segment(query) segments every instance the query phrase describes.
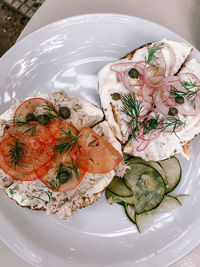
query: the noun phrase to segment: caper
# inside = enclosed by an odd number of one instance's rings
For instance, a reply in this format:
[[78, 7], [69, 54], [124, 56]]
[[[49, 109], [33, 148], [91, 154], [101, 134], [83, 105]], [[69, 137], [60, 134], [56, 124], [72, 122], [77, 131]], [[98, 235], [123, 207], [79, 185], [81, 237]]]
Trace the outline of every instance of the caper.
[[138, 73], [137, 69], [133, 68], [129, 70], [128, 74], [130, 78], [138, 78], [139, 76], [139, 71]]
[[179, 104], [183, 104], [184, 102], [184, 97], [182, 96], [176, 96], [175, 98], [175, 102]]
[[176, 108], [172, 107], [170, 107], [169, 110], [168, 115], [173, 116], [175, 116], [178, 112], [178, 110]]
[[63, 170], [65, 171], [61, 171], [59, 174], [58, 178], [61, 184], [63, 184], [67, 182], [72, 176], [72, 173], [67, 171], [68, 170]]
[[28, 113], [26, 116], [26, 122], [35, 121], [36, 121], [36, 118], [34, 114], [32, 113]]
[[46, 114], [41, 114], [43, 115], [39, 115], [37, 118], [37, 121], [43, 125], [45, 125], [49, 123], [50, 121], [50, 119], [48, 115]]
[[64, 119], [68, 119], [70, 117], [71, 113], [70, 109], [67, 107], [60, 107], [59, 109], [59, 113], [62, 118]]
[[121, 95], [118, 93], [112, 93], [111, 95], [112, 99], [116, 101], [120, 99], [121, 99]]

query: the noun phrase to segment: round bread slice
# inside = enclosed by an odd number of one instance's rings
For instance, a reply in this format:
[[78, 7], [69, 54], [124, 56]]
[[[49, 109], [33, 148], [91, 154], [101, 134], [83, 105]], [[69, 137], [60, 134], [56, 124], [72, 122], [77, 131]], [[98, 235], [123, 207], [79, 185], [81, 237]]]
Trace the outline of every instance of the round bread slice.
[[[23, 181], [15, 180], [0, 170], [0, 186], [7, 194], [11, 199], [15, 200], [17, 204], [25, 208], [28, 208], [34, 210], [46, 211], [47, 214], [52, 214], [56, 213], [59, 217], [67, 219], [79, 209], [87, 206], [95, 202], [102, 194], [115, 175], [123, 176], [127, 167], [124, 163], [120, 163], [115, 169], [105, 174], [93, 174], [87, 173], [77, 188], [73, 190], [64, 193], [54, 192], [50, 190], [39, 180], [28, 182], [30, 181]], [[41, 97], [45, 98], [55, 105], [68, 106], [71, 110], [71, 116], [69, 122], [73, 123], [79, 129], [86, 126], [94, 126], [93, 130], [106, 139], [121, 153], [121, 145], [117, 140], [110, 129], [106, 121], [101, 122], [103, 118], [103, 114], [102, 110], [85, 100], [75, 97], [70, 97], [64, 92], [58, 92], [45, 95], [38, 95], [34, 97]], [[0, 127], [0, 132], [2, 133], [7, 121], [11, 119], [13, 114], [11, 110], [15, 111], [16, 105], [1, 116]]]
[[[139, 156], [146, 160], [161, 160], [169, 157], [177, 153], [181, 153], [188, 158], [189, 154], [188, 149], [188, 143], [199, 130], [197, 130], [186, 138], [179, 141], [176, 135], [172, 135], [168, 133], [164, 133], [160, 135], [160, 140], [159, 138], [154, 141], [143, 151], [136, 151], [139, 144], [138, 140], [133, 139], [128, 142], [128, 139], [130, 134], [127, 124], [131, 119], [123, 112], [121, 110], [123, 106], [121, 99], [124, 95], [128, 94], [129, 92], [118, 78], [116, 73], [111, 68], [114, 64], [144, 61], [148, 56], [149, 47], [154, 47], [159, 44], [165, 44], [172, 50], [176, 57], [173, 66], [170, 63], [170, 50], [163, 46], [162, 53], [166, 63], [166, 76], [171, 75], [178, 75], [188, 63], [186, 63], [191, 54], [193, 48], [186, 45], [186, 44], [178, 42], [166, 40], [162, 40], [162, 41], [144, 45], [134, 50], [117, 62], [107, 64], [99, 73], [99, 91], [102, 107], [104, 111], [106, 119], [111, 129], [116, 137], [124, 146], [123, 152], [132, 156]], [[184, 123], [186, 118], [181, 118]], [[185, 127], [182, 132], [184, 136]], [[134, 84], [135, 79], [132, 79]], [[187, 129], [185, 133], [187, 134]]]

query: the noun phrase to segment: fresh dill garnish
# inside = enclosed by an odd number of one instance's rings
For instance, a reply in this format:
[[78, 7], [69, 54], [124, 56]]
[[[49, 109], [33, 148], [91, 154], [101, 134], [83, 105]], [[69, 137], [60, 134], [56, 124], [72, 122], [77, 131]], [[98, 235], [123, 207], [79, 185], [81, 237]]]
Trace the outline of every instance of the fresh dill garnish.
[[22, 159], [24, 154], [24, 150], [25, 144], [16, 140], [14, 145], [11, 145], [11, 149], [9, 151], [8, 158], [9, 156], [11, 166], [12, 166], [15, 170], [17, 165], [18, 167]]
[[14, 122], [16, 123], [18, 127], [26, 126], [30, 126], [24, 131], [24, 134], [28, 134], [29, 133], [33, 136], [35, 135], [36, 131], [37, 124], [36, 123], [26, 122], [21, 121], [18, 120]]
[[171, 127], [172, 128], [171, 133], [171, 134], [173, 133], [179, 138], [176, 133], [176, 129], [181, 126], [185, 126], [185, 122], [182, 121], [173, 116], [169, 116], [167, 117], [162, 120], [160, 128], [157, 128], [162, 130], [160, 131], [164, 131], [167, 128]]
[[18, 184], [16, 185], [14, 186], [16, 187], [10, 188], [8, 190], [10, 195], [13, 196], [16, 192], [15, 191], [17, 188]]
[[70, 129], [69, 130], [68, 132], [63, 131], [63, 135], [64, 133], [67, 140], [65, 141], [67, 142], [64, 142], [58, 145], [56, 145], [56, 150], [59, 151], [60, 154], [64, 152], [65, 150], [65, 152], [69, 151], [71, 152], [77, 144], [77, 149], [79, 149], [78, 140], [79, 136], [73, 135]]
[[22, 198], [20, 202], [21, 203], [22, 203], [27, 199], [23, 198]]
[[[180, 96], [186, 98], [187, 100], [191, 100], [191, 101], [193, 104], [196, 99], [197, 95], [200, 90], [200, 86], [200, 85], [193, 83], [189, 77], [189, 81], [181, 81], [181, 85], [184, 87], [185, 91], [176, 90], [175, 86], [174, 89], [175, 90], [172, 90], [171, 94], [175, 96], [176, 98], [176, 96]], [[195, 90], [190, 90], [195, 88], [199, 88], [199, 89]]]
[[37, 199], [44, 202], [45, 203], [49, 202], [37, 196], [32, 195], [28, 194], [27, 193], [27, 197], [33, 199]]
[[136, 132], [138, 131], [139, 123], [139, 115], [141, 111], [142, 107], [140, 102], [136, 100], [134, 95], [130, 94], [125, 94], [121, 99], [123, 106], [121, 109], [122, 112], [127, 115], [130, 119], [131, 120], [126, 122], [127, 124], [128, 129], [126, 130], [130, 132], [129, 140], [132, 138], [138, 139], [136, 137]]
[[148, 56], [145, 56], [145, 60], [147, 64], [148, 63], [152, 62], [153, 59], [157, 59], [157, 56], [156, 58], [155, 53], [163, 48], [163, 46], [161, 43], [160, 45], [149, 47], [148, 48]]
[[143, 121], [142, 125], [143, 127], [143, 135], [144, 135], [148, 133], [152, 130], [157, 128], [159, 124], [159, 115], [154, 118], [149, 119], [151, 120]]
[[46, 104], [42, 105], [43, 109], [46, 111], [46, 115], [47, 115], [51, 118], [59, 118], [59, 114], [55, 108], [51, 105], [48, 103], [44, 103]]
[[48, 182], [49, 186], [47, 186], [51, 189], [55, 189], [53, 190], [58, 191], [60, 187], [60, 183], [58, 179], [54, 180], [53, 178], [52, 180], [48, 180]]

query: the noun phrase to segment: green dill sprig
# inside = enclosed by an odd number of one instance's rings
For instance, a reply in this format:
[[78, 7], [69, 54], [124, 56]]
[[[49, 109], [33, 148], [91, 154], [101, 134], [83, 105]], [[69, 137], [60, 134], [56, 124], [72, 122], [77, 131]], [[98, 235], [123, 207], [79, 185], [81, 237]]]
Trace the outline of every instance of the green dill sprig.
[[158, 44], [160, 45], [149, 47], [148, 48], [148, 56], [145, 56], [145, 62], [148, 63], [152, 62], [152, 60], [157, 59], [157, 56], [156, 58], [155, 53], [163, 48], [163, 44]]
[[58, 179], [54, 180], [56, 179], [50, 179], [52, 180], [48, 180], [48, 182], [49, 186], [47, 186], [51, 189], [54, 189], [52, 190], [58, 191], [60, 187], [60, 183]]
[[131, 133], [129, 137], [129, 141], [132, 138], [138, 139], [136, 137], [136, 132], [138, 131], [139, 123], [139, 115], [141, 111], [142, 107], [140, 102], [136, 100], [134, 95], [129, 94], [125, 94], [121, 99], [123, 105], [120, 111], [127, 115], [130, 119], [130, 121], [126, 122], [127, 124], [127, 131], [129, 131]]
[[[187, 100], [191, 100], [191, 101], [193, 104], [196, 99], [197, 95], [200, 90], [200, 86], [200, 85], [193, 83], [189, 77], [189, 81], [181, 81], [181, 85], [184, 87], [185, 91], [176, 90], [175, 86], [173, 91], [172, 89], [172, 91], [171, 94], [175, 96], [176, 98], [176, 96], [180, 96], [186, 98]], [[199, 89], [194, 90], [190, 90], [195, 88], [199, 88]]]
[[43, 109], [45, 110], [46, 114], [47, 115], [51, 118], [59, 118], [59, 114], [55, 108], [53, 108], [55, 107], [51, 105], [48, 103], [44, 103], [46, 104], [42, 105]]
[[73, 135], [70, 129], [69, 130], [68, 132], [63, 131], [63, 133], [65, 136], [67, 140], [67, 141], [62, 143], [58, 145], [56, 145], [56, 149], [61, 155], [64, 152], [70, 151], [71, 152], [77, 144], [77, 149], [81, 150], [80, 149], [80, 148], [78, 144], [78, 142], [79, 136]]
[[23, 156], [25, 152], [24, 153], [24, 148], [26, 145], [24, 143], [20, 142], [17, 140], [16, 140], [14, 145], [11, 145], [11, 149], [9, 151], [8, 158], [9, 156], [10, 163], [13, 168], [16, 169], [16, 166], [20, 166], [19, 165], [22, 160]]
[[36, 123], [28, 122], [20, 121], [19, 120], [15, 121], [15, 122], [18, 127], [27, 126], [29, 127], [24, 131], [24, 133], [25, 135], [29, 133], [33, 136], [35, 135], [36, 131], [37, 124]]
[[176, 129], [180, 127], [181, 126], [185, 127], [185, 122], [182, 121], [173, 116], [169, 116], [165, 118], [161, 121], [161, 127], [157, 129], [161, 129], [161, 131], [165, 131], [164, 130], [171, 127], [171, 129], [172, 127], [171, 134], [173, 133], [179, 138], [176, 133]]
[[28, 194], [27, 193], [27, 197], [31, 199], [37, 199], [44, 202], [45, 203], [49, 202], [37, 196], [32, 195]]
[[10, 195], [13, 196], [16, 192], [15, 191], [17, 188], [18, 184], [16, 185], [12, 188], [9, 188], [8, 190]]
[[143, 129], [143, 135], [147, 134], [148, 133], [152, 130], [157, 128], [160, 122], [159, 121], [159, 115], [154, 118], [151, 118], [151, 119], [147, 121], [143, 121], [142, 123]]

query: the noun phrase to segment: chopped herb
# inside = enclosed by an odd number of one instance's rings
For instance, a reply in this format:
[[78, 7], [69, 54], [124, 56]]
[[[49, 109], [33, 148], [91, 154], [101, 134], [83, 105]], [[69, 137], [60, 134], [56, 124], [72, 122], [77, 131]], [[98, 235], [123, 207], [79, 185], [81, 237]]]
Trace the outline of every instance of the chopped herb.
[[22, 198], [20, 202], [21, 203], [22, 203], [27, 199], [23, 198]]
[[15, 187], [11, 188], [8, 189], [10, 190], [8, 190], [10, 195], [12, 196], [16, 193], [15, 190], [17, 189], [18, 183]]
[[58, 150], [60, 154], [64, 152], [65, 150], [65, 152], [69, 151], [71, 152], [77, 144], [77, 149], [79, 149], [78, 140], [79, 136], [77, 136], [73, 135], [70, 129], [69, 128], [69, 132], [62, 131], [64, 132], [62, 133], [66, 135], [65, 136], [67, 140], [67, 141], [56, 146], [56, 150]]
[[51, 105], [48, 103], [46, 103], [42, 106], [45, 111], [46, 111], [46, 115], [47, 115], [51, 118], [59, 118], [59, 114], [55, 108]]
[[148, 54], [147, 58], [145, 55], [145, 59], [146, 63], [148, 63], [153, 62], [151, 61], [158, 58], [155, 56], [155, 53], [163, 48], [163, 45], [162, 44], [158, 44], [160, 45], [149, 47], [148, 48]]
[[91, 181], [96, 181], [96, 179], [94, 179], [90, 178]]
[[27, 193], [27, 197], [33, 199], [37, 199], [44, 202], [45, 204], [47, 201], [37, 196], [32, 195], [28, 194]]
[[19, 121], [20, 120], [16, 121], [15, 122], [19, 128], [20, 127], [27, 125], [25, 126], [31, 126], [23, 132], [25, 133], [23, 134], [27, 134], [29, 133], [33, 136], [35, 135], [36, 131], [37, 124], [35, 123], [27, 122]]
[[180, 126], [184, 126], [185, 128], [185, 122], [182, 121], [173, 116], [169, 116], [165, 118], [164, 118], [161, 124], [161, 131], [163, 131], [167, 128], [171, 127], [172, 129], [171, 134], [173, 133], [179, 138], [176, 133], [176, 129], [180, 127]]
[[[200, 91], [200, 85], [193, 83], [189, 77], [189, 81], [181, 81], [181, 85], [183, 86], [185, 90], [183, 91], [177, 90], [174, 86], [174, 90], [172, 90], [171, 94], [175, 96], [176, 98], [177, 96], [186, 98], [187, 100], [191, 100], [192, 103], [194, 103], [194, 101], [195, 101], [199, 91]], [[195, 88], [199, 88], [195, 90], [190, 90]]]
[[141, 111], [142, 107], [140, 102], [136, 100], [134, 95], [129, 94], [125, 94], [121, 99], [123, 106], [121, 109], [122, 112], [127, 115], [130, 119], [131, 120], [127, 122], [128, 129], [126, 130], [130, 132], [130, 135], [129, 140], [133, 138], [137, 139], [136, 138], [136, 132], [138, 131], [139, 121], [139, 115]]
[[150, 120], [146, 121], [145, 121], [141, 124], [143, 124], [143, 135], [144, 135], [150, 132], [151, 130], [156, 129], [159, 124], [159, 116], [156, 116], [156, 118], [151, 118]]
[[19, 166], [20, 163], [24, 154], [24, 148], [25, 144], [16, 140], [14, 145], [12, 145], [10, 150], [9, 151], [8, 157], [10, 158], [10, 163], [13, 168], [16, 169], [16, 166]]

